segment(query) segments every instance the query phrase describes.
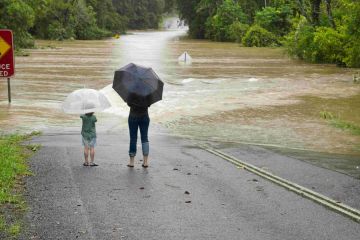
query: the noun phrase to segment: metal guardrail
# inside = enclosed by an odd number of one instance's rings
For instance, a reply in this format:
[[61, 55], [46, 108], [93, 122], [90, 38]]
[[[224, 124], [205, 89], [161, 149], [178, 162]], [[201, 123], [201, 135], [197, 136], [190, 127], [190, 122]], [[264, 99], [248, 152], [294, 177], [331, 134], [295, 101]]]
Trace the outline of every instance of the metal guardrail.
[[307, 188], [294, 183], [273, 174], [269, 172], [259, 168], [253, 165], [240, 160], [219, 150], [214, 149], [208, 146], [203, 144], [199, 144], [198, 146], [203, 149], [235, 165], [255, 174], [264, 178], [285, 188], [298, 194], [322, 205], [334, 211], [342, 214], [348, 217], [357, 222], [360, 222], [360, 211], [356, 209], [344, 204], [334, 200], [319, 193], [313, 191]]

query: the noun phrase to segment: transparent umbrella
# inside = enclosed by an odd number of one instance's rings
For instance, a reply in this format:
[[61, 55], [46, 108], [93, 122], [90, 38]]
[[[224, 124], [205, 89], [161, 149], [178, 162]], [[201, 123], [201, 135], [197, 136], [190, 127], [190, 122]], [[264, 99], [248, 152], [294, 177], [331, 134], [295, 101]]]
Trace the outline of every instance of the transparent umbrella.
[[84, 114], [92, 112], [100, 112], [112, 106], [104, 94], [96, 90], [92, 89], [88, 89], [84, 88], [85, 89], [80, 89], [73, 92], [69, 94], [63, 103], [62, 108], [65, 113], [76, 114]]

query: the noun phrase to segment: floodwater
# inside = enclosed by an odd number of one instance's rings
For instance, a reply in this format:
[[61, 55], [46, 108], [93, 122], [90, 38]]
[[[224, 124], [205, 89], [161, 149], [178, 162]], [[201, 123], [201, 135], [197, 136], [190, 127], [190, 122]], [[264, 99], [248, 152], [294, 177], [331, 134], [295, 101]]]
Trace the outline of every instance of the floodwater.
[[[163, 100], [150, 108], [152, 122], [168, 128], [171, 133], [201, 140], [210, 140], [232, 144], [257, 144], [282, 149], [342, 155], [336, 163], [328, 165], [360, 178], [360, 136], [335, 127], [320, 117], [320, 111], [329, 111], [344, 121], [360, 126], [360, 85], [353, 83], [352, 76], [359, 70], [339, 68], [333, 65], [311, 64], [289, 59], [280, 48], [245, 48], [233, 43], [217, 43], [206, 41], [186, 39], [184, 29], [175, 31], [155, 31], [134, 32], [116, 39], [97, 41], [37, 41], [37, 49], [29, 50], [30, 57], [16, 57], [16, 77], [11, 80], [12, 94], [12, 104], [7, 104], [7, 87], [5, 79], [0, 81], [0, 124], [2, 132], [60, 129], [79, 131], [80, 122], [78, 116], [64, 114], [61, 110], [61, 103], [70, 92], [83, 87], [101, 89], [108, 97], [114, 106], [104, 113], [97, 114], [99, 121], [97, 127], [102, 131], [109, 131], [126, 128], [127, 107], [111, 88], [114, 70], [130, 62], [152, 67], [165, 82]], [[193, 60], [191, 65], [179, 64], [177, 58], [185, 51], [189, 52]]]

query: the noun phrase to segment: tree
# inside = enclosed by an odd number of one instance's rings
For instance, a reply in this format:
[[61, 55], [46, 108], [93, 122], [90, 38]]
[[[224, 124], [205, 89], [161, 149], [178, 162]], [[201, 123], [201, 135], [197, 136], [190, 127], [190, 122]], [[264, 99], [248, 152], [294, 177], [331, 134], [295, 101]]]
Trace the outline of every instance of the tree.
[[179, 11], [180, 18], [184, 19], [185, 21], [189, 26], [189, 34], [191, 37], [198, 38], [200, 39], [205, 38], [205, 23], [210, 15], [208, 10], [204, 8], [199, 11], [198, 9], [199, 3], [200, 5], [201, 0], [177, 0], [177, 3]]
[[318, 26], [320, 22], [320, 10], [321, 0], [309, 0], [311, 1], [312, 11], [312, 21], [315, 26]]
[[7, 28], [12, 30], [14, 35], [14, 42], [16, 47], [33, 47], [34, 43], [32, 38], [28, 31], [34, 24], [35, 18], [35, 13], [33, 9], [26, 2], [22, 0], [4, 0], [0, 2], [0, 28]]
[[164, 11], [164, 13], [174, 13], [176, 10], [176, 0], [165, 0]]
[[135, 29], [157, 28], [164, 12], [175, 8], [174, 4], [176, 0], [140, 0], [136, 1], [132, 0], [0, 0], [0, 28], [9, 28], [13, 30], [16, 47], [30, 47], [34, 45], [33, 36], [38, 38], [63, 40], [72, 38], [77, 39], [98, 39], [109, 36], [113, 33], [124, 33], [128, 27]]
[[263, 0], [239, 0], [237, 1], [244, 11], [244, 12], [248, 17], [248, 23], [251, 24], [253, 23], [257, 10], [258, 11], [265, 7], [265, 1]]
[[343, 60], [346, 66], [353, 67], [360, 67], [360, 27], [359, 29], [360, 23], [360, 2], [358, 1], [345, 0], [341, 0], [339, 8], [339, 15], [340, 16], [339, 22], [342, 23], [342, 28], [338, 27], [345, 35], [346, 43], [344, 47], [346, 53]]
[[229, 27], [229, 39], [230, 41], [234, 41], [238, 43], [242, 43], [242, 40], [245, 35], [247, 32], [250, 26], [248, 24], [242, 23], [238, 21], [234, 21]]
[[344, 48], [345, 41], [345, 36], [334, 29], [329, 27], [318, 27], [315, 32], [313, 41], [314, 49], [312, 56], [312, 62], [316, 62], [335, 63], [342, 66], [345, 53]]
[[103, 35], [105, 35], [99, 27], [97, 26], [96, 21], [96, 14], [92, 6], [87, 6], [85, 0], [78, 0], [74, 2], [74, 5], [72, 5], [71, 12], [72, 17], [74, 26], [74, 32], [77, 39], [83, 39], [81, 40], [90, 39], [97, 39]]
[[157, 28], [160, 21], [165, 8], [165, 0], [139, 0], [135, 1], [129, 0], [113, 0], [113, 4], [118, 14], [125, 16], [128, 20], [128, 27], [132, 29], [138, 29]]
[[289, 32], [291, 28], [291, 10], [289, 6], [288, 5], [284, 5], [278, 8], [271, 7], [267, 7], [263, 8], [263, 10], [257, 12], [255, 18], [255, 23], [266, 29], [271, 32], [274, 33], [279, 36], [283, 36]]
[[243, 45], [249, 47], [260, 47], [277, 46], [278, 42], [275, 35], [263, 28], [257, 25], [252, 25], [249, 29], [245, 35], [242, 40]]
[[76, 36], [74, 30], [74, 19], [72, 15], [72, 5], [70, 1], [42, 0], [33, 0], [32, 5], [33, 9], [37, 10], [37, 15], [34, 26], [30, 32], [34, 35], [40, 38], [51, 39], [57, 39], [59, 40], [71, 38], [75, 38]]
[[335, 29], [336, 27], [332, 14], [331, 0], [323, 0], [325, 1], [327, 13], [330, 25], [331, 25], [331, 27]]
[[[177, 0], [180, 15], [189, 25], [189, 36], [199, 38], [206, 38], [217, 41], [242, 41], [245, 46], [279, 45], [281, 43], [285, 45], [289, 54], [307, 61], [316, 62], [334, 63], [351, 67], [360, 67], [360, 1], [346, 0], [242, 0]], [[235, 11], [236, 6], [240, 7], [244, 12]], [[242, 19], [245, 14], [246, 18]]]
[[244, 14], [240, 5], [232, 0], [226, 0], [218, 7], [215, 16], [209, 17], [206, 23], [206, 37], [213, 40], [218, 41], [227, 41], [231, 40], [230, 27], [234, 22], [247, 23], [247, 18], [245, 14]]

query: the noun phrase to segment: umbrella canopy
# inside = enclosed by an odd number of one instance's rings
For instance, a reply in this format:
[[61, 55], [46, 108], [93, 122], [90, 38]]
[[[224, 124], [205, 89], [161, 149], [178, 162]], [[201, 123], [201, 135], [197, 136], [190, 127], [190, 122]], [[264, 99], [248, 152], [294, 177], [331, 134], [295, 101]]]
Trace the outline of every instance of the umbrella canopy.
[[85, 89], [80, 89], [73, 92], [69, 94], [63, 103], [62, 108], [65, 113], [78, 114], [84, 114], [92, 112], [97, 112], [105, 110], [107, 108], [112, 107], [108, 100], [104, 94], [96, 90], [92, 89], [87, 89], [83, 88]]
[[123, 100], [129, 104], [142, 107], [147, 107], [156, 102], [162, 100], [162, 95], [164, 83], [160, 79], [154, 71], [150, 68], [145, 67], [141, 66], [131, 63], [121, 68], [115, 72], [113, 84], [113, 89], [120, 95]]

